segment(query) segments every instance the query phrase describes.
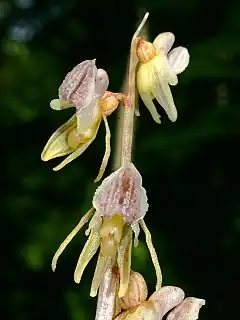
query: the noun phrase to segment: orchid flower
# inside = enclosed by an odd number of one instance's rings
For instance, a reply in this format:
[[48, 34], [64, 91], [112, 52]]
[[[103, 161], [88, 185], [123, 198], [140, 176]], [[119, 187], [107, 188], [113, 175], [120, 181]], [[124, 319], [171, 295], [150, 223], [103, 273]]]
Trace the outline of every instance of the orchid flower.
[[106, 117], [112, 113], [117, 108], [119, 101], [119, 95], [106, 91], [109, 83], [108, 74], [102, 69], [96, 69], [95, 60], [86, 60], [75, 67], [72, 71], [68, 73], [59, 89], [59, 99], [52, 100], [50, 104], [51, 108], [55, 110], [60, 110], [72, 107], [76, 107], [76, 113], [65, 123], [55, 131], [48, 141], [42, 152], [41, 158], [44, 162], [54, 158], [68, 155], [60, 164], [53, 169], [55, 171], [62, 169], [67, 164], [82, 154], [86, 150], [96, 137], [102, 119], [104, 120], [106, 131], [106, 148], [104, 157], [96, 181], [100, 180], [105, 170], [110, 154], [110, 131]]
[[81, 253], [75, 270], [74, 277], [75, 282], [79, 283], [81, 279], [83, 272], [91, 259], [100, 246], [100, 251], [91, 289], [90, 296], [96, 296], [103, 275], [107, 265], [111, 261], [113, 265], [116, 265], [119, 271], [120, 281], [118, 296], [123, 297], [127, 290], [129, 282], [131, 262], [132, 230], [135, 235], [134, 245], [138, 246], [138, 237], [141, 225], [146, 237], [146, 241], [155, 269], [157, 277], [156, 289], [161, 288], [162, 278], [161, 271], [156, 253], [151, 240], [151, 235], [143, 219], [148, 209], [148, 205], [146, 192], [142, 185], [142, 179], [140, 174], [133, 164], [126, 160], [119, 169], [103, 180], [102, 184], [98, 187], [93, 198], [93, 208], [86, 214], [82, 218], [79, 223], [59, 247], [53, 259], [52, 267], [55, 271], [57, 261], [59, 257], [68, 244], [87, 221], [91, 218], [88, 229], [86, 233], [89, 237]]
[[155, 98], [164, 109], [171, 121], [175, 122], [177, 118], [177, 110], [175, 106], [169, 85], [176, 85], [178, 81], [177, 75], [185, 70], [189, 63], [189, 54], [186, 48], [179, 46], [170, 51], [176, 37], [171, 32], [166, 32], [158, 35], [152, 43], [146, 41], [138, 37], [137, 54], [139, 60], [136, 77], [138, 91], [144, 103], [149, 110], [155, 122], [160, 123], [160, 117], [152, 100]]

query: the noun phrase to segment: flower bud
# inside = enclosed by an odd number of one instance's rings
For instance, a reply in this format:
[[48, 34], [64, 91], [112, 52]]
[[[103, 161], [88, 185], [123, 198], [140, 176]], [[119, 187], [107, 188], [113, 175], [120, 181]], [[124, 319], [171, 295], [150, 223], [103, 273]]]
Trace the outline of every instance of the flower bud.
[[140, 39], [137, 44], [137, 50], [136, 48], [137, 55], [141, 63], [146, 63], [150, 61], [157, 55], [157, 51], [153, 44], [144, 40], [140, 38]]
[[132, 271], [131, 270], [128, 288], [125, 294], [121, 299], [120, 297], [120, 304], [121, 308], [125, 310], [131, 308], [131, 307], [135, 307], [141, 303], [146, 300], [148, 292], [146, 283], [143, 277], [140, 273]]
[[106, 92], [103, 96], [100, 103], [101, 107], [102, 110], [105, 116], [108, 116], [113, 113], [118, 106], [119, 104], [118, 94], [113, 93], [108, 91], [106, 91]]

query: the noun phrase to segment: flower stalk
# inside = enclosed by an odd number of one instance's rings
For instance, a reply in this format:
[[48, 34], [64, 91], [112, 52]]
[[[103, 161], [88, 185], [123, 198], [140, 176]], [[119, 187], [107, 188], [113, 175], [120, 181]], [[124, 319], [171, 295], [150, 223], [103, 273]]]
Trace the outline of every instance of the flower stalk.
[[[136, 31], [133, 36], [131, 43], [130, 56], [129, 67], [127, 81], [128, 92], [123, 101], [123, 114], [120, 119], [120, 127], [118, 140], [122, 139], [121, 140], [121, 146], [119, 142], [119, 147], [121, 147], [121, 153], [118, 152], [117, 154], [120, 159], [115, 156], [115, 163], [122, 165], [125, 159], [130, 162], [132, 157], [132, 148], [134, 128], [135, 102], [135, 95], [136, 97], [135, 89], [135, 73], [138, 60], [136, 52], [137, 42], [137, 38], [145, 23], [149, 15], [148, 11], [144, 16]], [[110, 282], [109, 278], [112, 274], [112, 279], [115, 277], [113, 269], [113, 264], [108, 264], [108, 270], [105, 274], [100, 285], [95, 320], [112, 320], [114, 315], [116, 316], [118, 313], [115, 307], [118, 303], [117, 287], [110, 287]], [[110, 299], [109, 292], [106, 288], [110, 289], [114, 295], [114, 299]], [[118, 169], [116, 165], [114, 169]], [[113, 283], [117, 283], [113, 280]]]
[[136, 52], [138, 36], [144, 25], [150, 13], [147, 12], [133, 36], [131, 43], [130, 56], [129, 68], [128, 77], [128, 92], [126, 97], [123, 101], [124, 109], [123, 123], [122, 140], [122, 145], [121, 164], [123, 164], [124, 158], [131, 161], [132, 150], [133, 134], [134, 125], [135, 105], [135, 73], [138, 60]]

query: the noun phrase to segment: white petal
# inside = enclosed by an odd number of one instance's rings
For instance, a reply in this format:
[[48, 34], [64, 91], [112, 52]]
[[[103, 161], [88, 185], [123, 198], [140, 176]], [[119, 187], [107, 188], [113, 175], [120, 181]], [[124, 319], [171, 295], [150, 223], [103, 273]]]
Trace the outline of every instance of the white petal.
[[163, 78], [159, 72], [155, 72], [155, 86], [152, 91], [159, 104], [163, 107], [169, 118], [174, 123], [177, 119], [177, 110], [174, 103], [170, 88], [169, 87], [168, 82]]
[[175, 37], [173, 33], [169, 32], [165, 32], [160, 34], [154, 39], [153, 45], [158, 49], [156, 50], [164, 49], [165, 54], [167, 54], [170, 50], [173, 45], [174, 41], [175, 41]]
[[168, 61], [170, 66], [175, 73], [178, 74], [184, 71], [188, 65], [189, 63], [189, 59], [190, 57], [187, 48], [183, 47], [177, 47], [170, 51], [170, 52], [168, 55]]
[[[176, 74], [172, 69], [169, 64], [167, 57], [163, 51], [163, 49], [162, 48], [159, 52], [159, 55], [153, 59], [152, 63], [154, 67], [152, 72], [156, 71], [163, 80], [165, 80], [171, 85], [177, 85], [178, 81], [177, 75]], [[154, 78], [154, 81], [156, 81], [156, 78]], [[154, 73], [153, 76], [154, 77], [155, 77]]]
[[98, 69], [97, 72], [95, 87], [95, 92], [96, 96], [100, 97], [103, 96], [107, 89], [109, 84], [109, 79], [108, 75], [106, 71], [102, 69]]
[[139, 92], [140, 95], [146, 107], [147, 107], [151, 114], [153, 119], [155, 122], [160, 124], [161, 123], [160, 119], [160, 115], [159, 115], [155, 106], [150, 95], [150, 93], [146, 92], [148, 93]]

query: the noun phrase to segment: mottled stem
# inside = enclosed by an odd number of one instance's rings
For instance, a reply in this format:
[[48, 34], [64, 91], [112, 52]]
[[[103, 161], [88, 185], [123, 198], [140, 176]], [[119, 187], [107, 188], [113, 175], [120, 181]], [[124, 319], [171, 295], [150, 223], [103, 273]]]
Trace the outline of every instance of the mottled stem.
[[122, 142], [122, 147], [121, 162], [122, 164], [124, 159], [131, 161], [132, 150], [133, 132], [134, 125], [135, 103], [135, 72], [136, 66], [138, 61], [136, 53], [137, 38], [148, 17], [149, 13], [146, 13], [143, 19], [138, 28], [133, 36], [131, 43], [130, 58], [129, 68], [128, 75], [128, 92], [126, 97], [124, 100], [124, 114], [123, 119]]
[[109, 261], [107, 268], [100, 285], [98, 297], [97, 308], [96, 313], [95, 320], [112, 320], [114, 317], [116, 310], [116, 294], [119, 280], [116, 271], [112, 266], [112, 261]]
[[[120, 138], [122, 142], [121, 147], [121, 152], [117, 152], [117, 156], [115, 159], [114, 169], [117, 169], [118, 164], [122, 163], [124, 159], [131, 161], [132, 148], [133, 134], [134, 114], [135, 108], [135, 71], [137, 63], [136, 46], [137, 42], [137, 38], [146, 21], [148, 17], [149, 13], [146, 13], [138, 28], [133, 36], [131, 43], [130, 58], [128, 74], [127, 89], [127, 94], [123, 101], [124, 107], [124, 113], [120, 120], [120, 127], [118, 140]], [[96, 314], [95, 320], [112, 320], [116, 313], [117, 299], [117, 292], [118, 280], [112, 264], [113, 263], [109, 263], [106, 271], [101, 282], [99, 290]]]

